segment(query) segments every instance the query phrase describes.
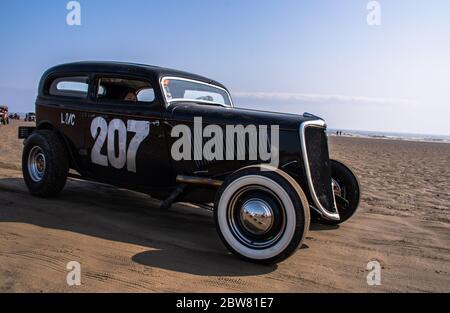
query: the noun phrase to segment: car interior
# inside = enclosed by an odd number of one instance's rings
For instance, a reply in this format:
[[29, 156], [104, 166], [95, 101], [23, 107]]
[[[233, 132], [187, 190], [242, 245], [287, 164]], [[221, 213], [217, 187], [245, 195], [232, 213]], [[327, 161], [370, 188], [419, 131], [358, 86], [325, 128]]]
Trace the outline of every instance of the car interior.
[[155, 98], [154, 91], [152, 87], [149, 82], [144, 81], [128, 79], [116, 78], [98, 78], [97, 98], [102, 101], [125, 102], [135, 103], [138, 102], [153, 102]]

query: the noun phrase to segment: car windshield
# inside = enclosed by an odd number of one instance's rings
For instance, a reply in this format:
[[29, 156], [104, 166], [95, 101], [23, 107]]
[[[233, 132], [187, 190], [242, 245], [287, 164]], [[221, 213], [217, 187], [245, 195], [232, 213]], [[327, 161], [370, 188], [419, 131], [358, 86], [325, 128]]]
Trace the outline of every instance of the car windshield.
[[171, 103], [183, 101], [184, 102], [188, 101], [191, 102], [211, 104], [215, 104], [232, 107], [232, 101], [228, 92], [222, 88], [211, 84], [182, 78], [170, 77], [166, 77], [162, 79], [161, 83], [167, 103], [170, 105]]

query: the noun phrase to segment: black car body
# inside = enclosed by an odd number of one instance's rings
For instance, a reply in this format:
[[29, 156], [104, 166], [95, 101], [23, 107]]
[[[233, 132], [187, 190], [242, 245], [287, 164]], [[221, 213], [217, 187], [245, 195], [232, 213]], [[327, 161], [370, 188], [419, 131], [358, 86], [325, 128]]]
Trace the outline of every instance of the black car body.
[[[308, 227], [310, 210], [317, 219], [329, 223], [339, 223], [351, 216], [358, 206], [359, 198], [359, 187], [356, 180], [349, 182], [347, 175], [338, 183], [334, 176], [340, 176], [348, 169], [340, 163], [329, 159], [325, 121], [311, 114], [295, 115], [234, 108], [228, 89], [219, 83], [204, 77], [184, 72], [147, 65], [110, 62], [80, 62], [57, 66], [48, 70], [42, 77], [36, 102], [36, 128], [20, 128], [20, 138], [30, 138], [38, 131], [55, 133], [67, 158], [67, 166], [77, 172], [78, 177], [110, 184], [147, 193], [158, 199], [164, 200], [162, 207], [168, 207], [175, 201], [191, 202], [203, 205], [217, 203], [230, 177], [247, 169], [257, 167], [266, 162], [259, 158], [231, 160], [216, 159], [174, 160], [171, 149], [177, 140], [172, 134], [173, 129], [179, 125], [185, 125], [195, 133], [194, 118], [201, 119], [203, 128], [212, 124], [225, 129], [227, 125], [257, 126], [266, 125], [270, 128], [277, 124], [279, 133], [278, 156], [279, 161], [273, 170], [278, 174], [273, 180], [288, 180], [295, 190], [300, 190], [304, 216], [303, 229]], [[272, 200], [268, 198], [261, 202], [249, 202], [249, 208], [254, 206], [253, 221], [244, 216], [242, 223], [249, 223], [250, 227], [236, 225], [238, 235], [248, 232], [249, 242], [260, 240], [261, 229], [252, 233], [251, 223], [265, 223], [255, 211], [261, 210], [257, 203], [270, 203], [277, 200], [276, 194]], [[33, 168], [45, 178], [48, 162], [39, 158], [37, 150], [33, 152], [32, 147], [24, 152], [24, 174], [26, 182]], [[296, 249], [290, 248], [275, 255], [253, 257], [251, 253], [236, 251], [225, 238], [224, 242], [233, 252], [251, 261], [272, 262], [285, 258]], [[284, 222], [277, 227], [279, 232], [290, 223], [282, 208], [274, 209], [269, 207], [266, 215], [276, 216], [277, 209]], [[56, 192], [44, 192], [34, 185], [40, 180], [28, 179], [28, 186], [33, 193], [42, 196], [52, 195]], [[193, 90], [184, 90], [184, 95], [176, 95], [176, 84], [191, 86]], [[252, 249], [263, 249], [264, 245], [254, 246], [243, 239], [243, 244]], [[343, 219], [339, 208], [350, 210]], [[277, 218], [267, 219], [273, 228]], [[139, 126], [143, 135], [137, 140]], [[348, 195], [340, 194], [345, 187]], [[265, 237], [275, 239], [274, 233]], [[193, 94], [191, 98], [186, 97], [186, 93]], [[216, 96], [220, 98], [220, 102], [214, 101]], [[247, 210], [239, 214], [251, 214]], [[210, 93], [212, 87], [217, 94]], [[37, 170], [41, 164], [41, 173]]]

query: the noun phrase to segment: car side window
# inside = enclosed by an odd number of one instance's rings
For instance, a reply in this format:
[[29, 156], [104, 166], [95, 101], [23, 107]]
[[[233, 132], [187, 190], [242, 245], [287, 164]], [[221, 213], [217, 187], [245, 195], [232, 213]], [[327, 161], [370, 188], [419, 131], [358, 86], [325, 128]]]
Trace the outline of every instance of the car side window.
[[155, 94], [153, 88], [147, 88], [141, 90], [137, 93], [137, 97], [138, 101], [143, 102], [153, 102], [155, 99]]
[[78, 98], [82, 99], [87, 98], [89, 86], [89, 81], [88, 83], [89, 78], [86, 76], [75, 76], [71, 77], [62, 77], [56, 78], [51, 82], [49, 90], [49, 94], [54, 96], [71, 97]]
[[135, 79], [115, 78], [102, 77], [97, 80], [97, 100], [106, 102], [129, 103], [131, 104], [136, 103], [152, 103], [155, 99], [155, 94], [153, 88], [149, 82], [142, 80]]

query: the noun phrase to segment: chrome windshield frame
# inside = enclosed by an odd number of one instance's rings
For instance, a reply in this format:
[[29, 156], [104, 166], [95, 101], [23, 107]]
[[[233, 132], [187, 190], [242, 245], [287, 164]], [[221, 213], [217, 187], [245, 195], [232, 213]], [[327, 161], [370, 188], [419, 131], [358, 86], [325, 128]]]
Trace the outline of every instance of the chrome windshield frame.
[[[230, 94], [226, 89], [216, 85], [197, 80], [180, 77], [174, 76], [162, 76], [159, 82], [161, 90], [162, 90], [164, 98], [166, 105], [166, 107], [170, 107], [171, 104], [178, 102], [185, 102], [200, 103], [218, 105], [228, 108], [234, 108], [233, 100]], [[163, 81], [166, 79], [173, 80], [185, 81], [199, 84], [204, 85], [218, 89], [224, 91], [228, 97], [229, 101], [230, 101], [230, 105], [225, 104], [216, 102], [203, 100], [193, 99], [178, 98], [169, 100], [167, 96], [166, 91], [163, 85]]]

